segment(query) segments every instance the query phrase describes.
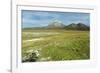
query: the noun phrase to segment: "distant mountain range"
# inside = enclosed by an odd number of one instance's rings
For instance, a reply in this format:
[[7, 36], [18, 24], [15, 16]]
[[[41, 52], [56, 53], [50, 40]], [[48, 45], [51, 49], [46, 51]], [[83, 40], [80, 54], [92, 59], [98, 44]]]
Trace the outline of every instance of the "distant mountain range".
[[70, 29], [73, 30], [89, 30], [90, 29], [89, 26], [86, 25], [82, 23], [76, 23], [78, 24], [73, 23], [72, 24], [68, 24], [70, 25], [64, 27], [65, 29], [70, 30]]
[[68, 25], [67, 26], [62, 23], [61, 21], [56, 20], [52, 22], [47, 26], [44, 28], [50, 28], [48, 29], [53, 28], [51, 29], [55, 28], [56, 30], [56, 28], [69, 30], [89, 30], [89, 26], [86, 25], [82, 23], [76, 23], [78, 24], [72, 23]]
[[55, 20], [51, 22], [46, 26], [44, 27], [39, 27], [25, 28], [26, 29], [60, 29], [73, 30], [89, 30], [90, 28], [90, 27], [82, 23], [76, 23], [78, 24], [72, 23], [68, 25], [64, 25], [61, 21]]

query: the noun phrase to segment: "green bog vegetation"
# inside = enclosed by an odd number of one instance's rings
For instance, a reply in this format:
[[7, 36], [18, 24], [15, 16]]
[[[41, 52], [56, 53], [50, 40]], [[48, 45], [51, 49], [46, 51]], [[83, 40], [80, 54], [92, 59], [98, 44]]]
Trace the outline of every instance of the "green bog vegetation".
[[[89, 44], [90, 40], [89, 42], [90, 37], [89, 35], [89, 31], [85, 31], [73, 30], [52, 29], [48, 29], [42, 30], [43, 29], [38, 30], [34, 29], [36, 30], [28, 29], [23, 29], [22, 32], [22, 61], [25, 62], [34, 62], [38, 61], [36, 62], [47, 61], [56, 61], [73, 60], [82, 60], [89, 59], [90, 57], [90, 48]], [[32, 54], [33, 52], [34, 56]]]

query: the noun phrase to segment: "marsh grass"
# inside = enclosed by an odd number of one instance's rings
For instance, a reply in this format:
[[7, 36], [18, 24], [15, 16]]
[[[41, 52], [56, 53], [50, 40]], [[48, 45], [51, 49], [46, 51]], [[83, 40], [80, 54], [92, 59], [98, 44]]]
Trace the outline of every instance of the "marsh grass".
[[[40, 56], [39, 56], [37, 61], [57, 61], [72, 60], [82, 60], [89, 59], [90, 57], [90, 48], [89, 44], [90, 46], [89, 42], [90, 44], [89, 37], [90, 39], [89, 32], [90, 31], [72, 31], [68, 30], [70, 31], [64, 30], [23, 30], [22, 32], [22, 58], [26, 56], [27, 57], [29, 53], [27, 53], [27, 51], [32, 49], [35, 50], [42, 49], [39, 52]], [[34, 39], [36, 38], [41, 38], [44, 40], [33, 41], [23, 42], [25, 40], [29, 40]], [[32, 34], [34, 33], [38, 33], [38, 35]], [[40, 34], [42, 33], [46, 33], [47, 34]], [[47, 33], [48, 33], [52, 33], [48, 35]], [[44, 58], [45, 60], [41, 60]], [[29, 32], [31, 34], [28, 34]], [[49, 59], [45, 59], [47, 58], [49, 58]], [[26, 32], [27, 34], [25, 34]]]

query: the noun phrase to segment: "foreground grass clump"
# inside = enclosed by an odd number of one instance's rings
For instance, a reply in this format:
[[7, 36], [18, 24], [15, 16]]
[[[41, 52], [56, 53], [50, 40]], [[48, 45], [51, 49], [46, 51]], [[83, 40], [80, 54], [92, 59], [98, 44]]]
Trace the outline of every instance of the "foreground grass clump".
[[[30, 62], [30, 59], [34, 59], [34, 61], [39, 61], [37, 62], [44, 61], [57, 61], [72, 60], [80, 60], [89, 59], [90, 57], [90, 49], [89, 44], [90, 46], [89, 37], [89, 31], [75, 31], [67, 30], [69, 31], [65, 30], [23, 30], [22, 39], [22, 54], [23, 62]], [[29, 54], [34, 53], [34, 56], [33, 56]], [[33, 51], [37, 51], [36, 53]], [[33, 57], [30, 57], [31, 56]]]

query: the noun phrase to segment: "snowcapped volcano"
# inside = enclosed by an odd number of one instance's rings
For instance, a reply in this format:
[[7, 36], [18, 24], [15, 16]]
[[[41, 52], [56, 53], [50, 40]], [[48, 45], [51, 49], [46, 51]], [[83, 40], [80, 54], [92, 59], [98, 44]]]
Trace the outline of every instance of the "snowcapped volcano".
[[66, 26], [62, 23], [62, 22], [58, 20], [55, 20], [50, 23], [49, 24], [47, 27], [50, 28], [62, 28]]

